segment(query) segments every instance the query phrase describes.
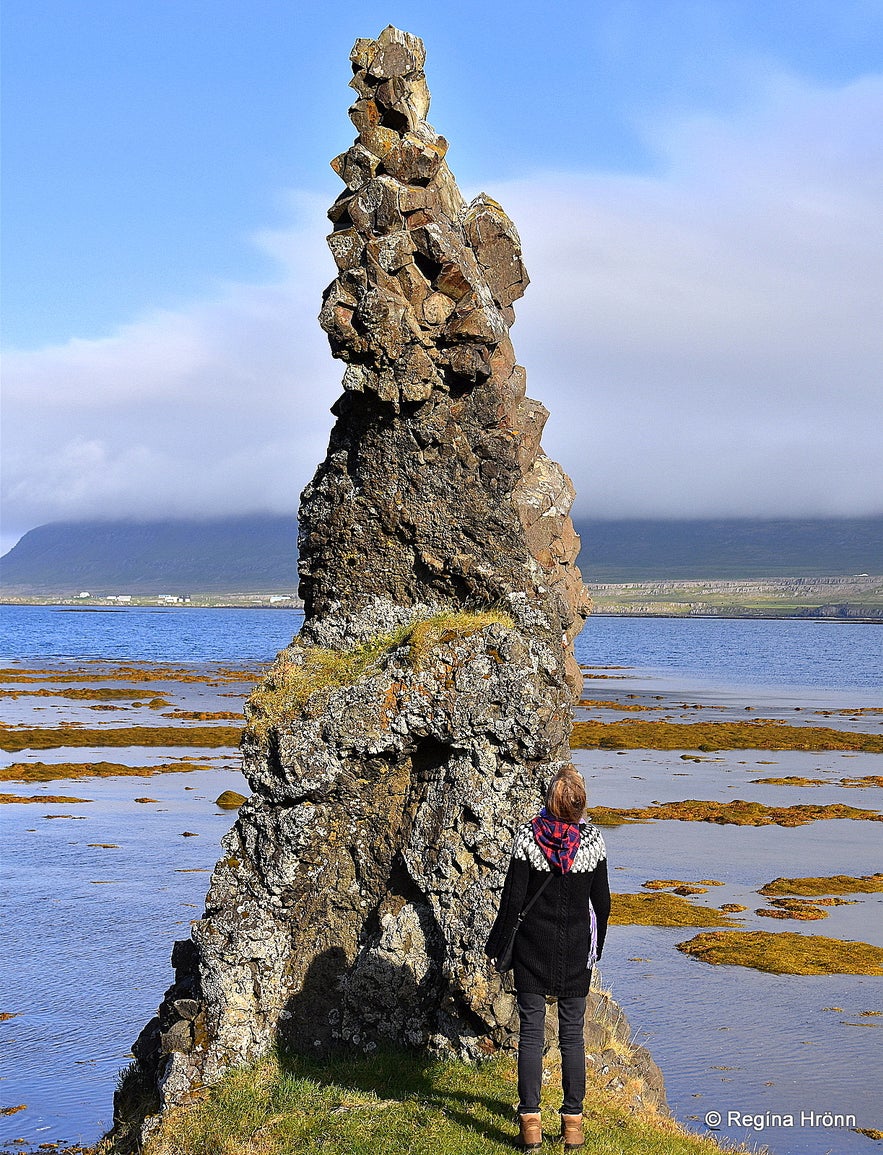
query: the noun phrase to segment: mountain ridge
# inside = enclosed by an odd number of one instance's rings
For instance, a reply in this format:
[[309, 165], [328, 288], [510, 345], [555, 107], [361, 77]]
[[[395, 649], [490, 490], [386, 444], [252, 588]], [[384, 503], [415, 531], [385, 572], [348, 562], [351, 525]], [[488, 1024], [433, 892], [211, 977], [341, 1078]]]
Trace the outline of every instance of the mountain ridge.
[[[82, 590], [93, 594], [226, 593], [253, 591], [294, 594], [297, 584], [297, 518], [293, 515], [255, 514], [224, 518], [49, 522], [30, 531], [0, 559], [0, 586], [6, 594], [72, 594]], [[811, 577], [883, 572], [883, 516], [860, 518], [795, 519], [576, 519], [583, 546], [580, 562], [587, 583], [694, 579]]]

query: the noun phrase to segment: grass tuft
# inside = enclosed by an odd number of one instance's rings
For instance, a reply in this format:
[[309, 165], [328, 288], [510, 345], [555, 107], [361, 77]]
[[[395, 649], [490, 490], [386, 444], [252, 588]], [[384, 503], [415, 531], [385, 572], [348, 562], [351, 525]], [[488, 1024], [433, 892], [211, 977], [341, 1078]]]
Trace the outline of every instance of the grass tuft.
[[378, 634], [366, 641], [346, 650], [296, 644], [280, 653], [274, 664], [247, 698], [248, 729], [262, 739], [273, 726], [294, 718], [312, 695], [354, 684], [394, 651], [400, 651], [415, 669], [422, 668], [434, 646], [476, 633], [492, 623], [511, 628], [515, 625], [510, 615], [496, 611], [462, 611], [440, 613], [405, 624], [390, 632]]

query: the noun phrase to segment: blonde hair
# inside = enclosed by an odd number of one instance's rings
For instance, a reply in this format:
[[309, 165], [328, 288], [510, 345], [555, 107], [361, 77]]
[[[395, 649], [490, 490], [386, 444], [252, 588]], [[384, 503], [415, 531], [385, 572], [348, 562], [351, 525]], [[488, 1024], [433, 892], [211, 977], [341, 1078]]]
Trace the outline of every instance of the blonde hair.
[[586, 808], [587, 798], [584, 780], [576, 767], [570, 764], [559, 770], [549, 784], [546, 792], [545, 805], [551, 817], [566, 822], [578, 822], [583, 816]]

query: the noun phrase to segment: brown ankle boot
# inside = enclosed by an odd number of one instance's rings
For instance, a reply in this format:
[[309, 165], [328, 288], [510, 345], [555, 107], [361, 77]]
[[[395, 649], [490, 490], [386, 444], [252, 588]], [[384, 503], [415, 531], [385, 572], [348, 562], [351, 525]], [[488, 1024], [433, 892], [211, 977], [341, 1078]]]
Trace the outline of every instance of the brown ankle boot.
[[530, 1114], [519, 1114], [520, 1131], [519, 1144], [523, 1150], [538, 1150], [542, 1145], [542, 1137], [541, 1116], [538, 1112]]
[[582, 1114], [576, 1115], [570, 1115], [562, 1114], [562, 1136], [564, 1140], [564, 1151], [566, 1152], [578, 1150], [584, 1146], [583, 1118]]

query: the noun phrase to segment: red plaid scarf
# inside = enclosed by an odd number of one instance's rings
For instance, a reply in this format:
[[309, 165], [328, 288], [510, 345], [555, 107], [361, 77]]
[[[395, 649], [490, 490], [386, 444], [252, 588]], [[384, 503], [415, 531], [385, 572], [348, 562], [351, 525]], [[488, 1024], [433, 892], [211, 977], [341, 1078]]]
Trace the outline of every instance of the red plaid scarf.
[[579, 824], [561, 821], [550, 816], [544, 807], [539, 815], [532, 819], [531, 823], [535, 840], [551, 866], [563, 874], [570, 870], [580, 845], [581, 837]]

